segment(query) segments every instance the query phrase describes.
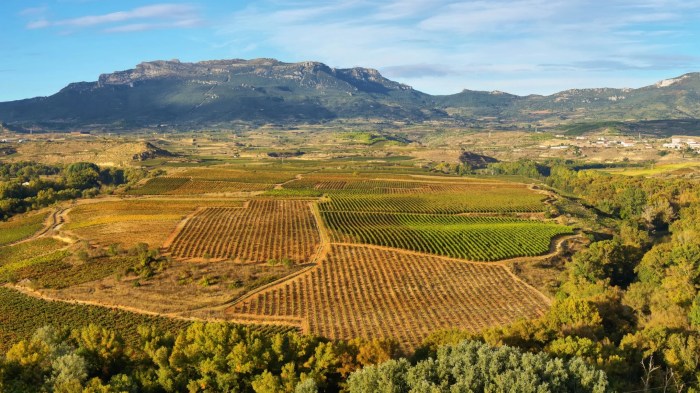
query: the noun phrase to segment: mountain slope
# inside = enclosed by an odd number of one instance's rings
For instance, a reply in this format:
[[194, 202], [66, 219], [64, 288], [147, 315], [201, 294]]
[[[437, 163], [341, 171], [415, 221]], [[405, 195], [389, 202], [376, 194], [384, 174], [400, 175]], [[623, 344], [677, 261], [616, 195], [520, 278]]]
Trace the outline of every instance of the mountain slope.
[[52, 96], [0, 103], [0, 120], [12, 124], [38, 124], [55, 128], [97, 125], [126, 128], [164, 124], [198, 126], [223, 124], [237, 120], [257, 122], [322, 122], [335, 119], [373, 119], [418, 121], [454, 118], [465, 119], [496, 118], [502, 121], [522, 122], [549, 119], [568, 121], [684, 119], [700, 118], [700, 73], [693, 73], [638, 89], [578, 89], [565, 91], [548, 96], [518, 96], [501, 92], [485, 92], [465, 90], [454, 95], [432, 96], [415, 90], [409, 86], [384, 78], [377, 70], [362, 68], [336, 69], [317, 62], [284, 63], [273, 59], [225, 60], [184, 63], [175, 60], [140, 63], [134, 69], [101, 75], [96, 82], [73, 83]]
[[431, 97], [409, 87], [384, 78], [375, 70], [361, 68], [345, 69], [334, 69], [318, 62], [284, 63], [269, 59], [257, 59], [252, 61], [238, 60], [209, 61], [197, 63], [182, 63], [178, 61], [156, 61], [139, 64], [135, 69], [101, 75], [97, 82], [73, 83], [52, 96], [4, 103], [0, 103], [0, 118], [8, 123], [29, 121], [71, 124], [107, 124], [118, 123], [138, 125], [204, 123], [224, 122], [234, 120], [259, 121], [322, 121], [336, 118], [373, 117], [421, 120], [436, 115], [433, 111], [423, 109]]

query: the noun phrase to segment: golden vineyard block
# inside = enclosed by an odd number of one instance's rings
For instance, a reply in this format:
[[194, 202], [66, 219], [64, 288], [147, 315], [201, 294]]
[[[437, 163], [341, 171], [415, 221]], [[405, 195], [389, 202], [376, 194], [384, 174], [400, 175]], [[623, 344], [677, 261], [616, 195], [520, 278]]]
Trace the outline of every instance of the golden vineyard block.
[[252, 200], [246, 208], [210, 207], [201, 209], [190, 218], [176, 235], [169, 249], [173, 257], [188, 259], [227, 259], [242, 263], [290, 260], [299, 263], [310, 261], [318, 248], [320, 240], [315, 220], [307, 201], [282, 200]]
[[411, 252], [393, 251], [370, 246], [333, 245], [327, 258], [316, 267], [303, 274], [243, 298], [226, 311], [231, 318], [245, 316], [272, 317], [302, 317], [304, 327], [310, 333], [336, 339], [350, 339], [354, 337], [375, 338], [396, 338], [404, 348], [413, 348], [432, 332], [439, 329], [456, 328], [475, 330], [509, 323], [521, 318], [530, 318], [542, 315], [549, 305], [546, 297], [514, 276], [504, 265], [467, 262]]

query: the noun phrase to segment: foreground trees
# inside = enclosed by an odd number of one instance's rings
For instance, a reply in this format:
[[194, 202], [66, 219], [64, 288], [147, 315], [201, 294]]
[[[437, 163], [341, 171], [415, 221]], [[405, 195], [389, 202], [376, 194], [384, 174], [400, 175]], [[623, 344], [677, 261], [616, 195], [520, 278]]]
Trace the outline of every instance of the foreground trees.
[[563, 360], [543, 354], [524, 353], [509, 347], [496, 348], [476, 341], [464, 341], [459, 344], [440, 348], [435, 357], [420, 361], [413, 365], [405, 358], [396, 359], [398, 352], [391, 342], [353, 340], [348, 342], [331, 342], [297, 334], [264, 335], [239, 326], [215, 323], [195, 323], [176, 337], [161, 333], [149, 326], [140, 327], [141, 343], [135, 347], [128, 347], [114, 331], [93, 325], [67, 332], [48, 327], [38, 329], [32, 338], [15, 344], [0, 361], [0, 392], [46, 392], [255, 392], [259, 393], [336, 391], [345, 390], [352, 392], [448, 392], [457, 389], [479, 392], [604, 392], [607, 386], [606, 375], [578, 358]]
[[605, 392], [608, 384], [605, 374], [577, 358], [566, 361], [542, 354], [524, 353], [510, 347], [495, 348], [476, 341], [464, 341], [456, 345], [440, 347], [436, 357], [421, 361], [414, 365], [403, 359], [386, 362], [379, 365], [366, 367], [350, 375], [348, 379], [348, 389], [350, 393], [451, 392], [460, 391], [473, 392]]

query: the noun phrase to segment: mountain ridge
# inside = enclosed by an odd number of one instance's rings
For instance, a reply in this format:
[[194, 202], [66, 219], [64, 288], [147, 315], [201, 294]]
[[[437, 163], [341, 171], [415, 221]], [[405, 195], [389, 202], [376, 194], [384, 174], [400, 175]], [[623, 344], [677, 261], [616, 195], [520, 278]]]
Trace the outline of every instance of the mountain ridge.
[[95, 82], [72, 82], [54, 95], [0, 103], [0, 120], [10, 124], [39, 124], [47, 127], [62, 128], [93, 126], [140, 127], [166, 123], [172, 125], [223, 125], [233, 121], [312, 123], [341, 119], [375, 119], [412, 121], [445, 120], [469, 121], [484, 118], [496, 118], [504, 122], [571, 121], [685, 119], [700, 118], [700, 72], [689, 73], [639, 88], [604, 88], [570, 89], [549, 95], [533, 95], [521, 96], [499, 91], [475, 91], [467, 89], [452, 95], [430, 95], [384, 77], [375, 69], [359, 67], [349, 68], [334, 68], [320, 62], [310, 61], [287, 63], [275, 59], [261, 58], [252, 60], [236, 59], [185, 63], [175, 59], [143, 62], [128, 70], [101, 74]]

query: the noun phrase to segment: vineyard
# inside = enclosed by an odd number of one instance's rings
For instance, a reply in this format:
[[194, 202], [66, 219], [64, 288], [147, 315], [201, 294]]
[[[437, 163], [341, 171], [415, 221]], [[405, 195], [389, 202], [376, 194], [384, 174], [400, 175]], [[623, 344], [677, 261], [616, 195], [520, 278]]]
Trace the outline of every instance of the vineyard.
[[433, 192], [467, 192], [479, 186], [486, 186], [493, 187], [496, 183], [500, 189], [507, 188], [515, 189], [524, 187], [518, 184], [498, 183], [492, 181], [477, 179], [462, 180], [458, 182], [452, 181], [419, 180], [407, 177], [398, 177], [394, 175], [389, 178], [380, 179], [358, 175], [347, 174], [343, 175], [313, 174], [304, 176], [285, 185], [286, 189], [310, 189], [328, 193], [345, 195], [352, 194], [403, 194]]
[[396, 338], [404, 348], [414, 348], [428, 335], [435, 330], [451, 328], [478, 330], [486, 327], [505, 324], [521, 318], [530, 318], [543, 314], [548, 304], [542, 295], [513, 276], [504, 265], [463, 262], [432, 256], [358, 246], [334, 245], [328, 257], [314, 269], [243, 299], [227, 310], [230, 317], [286, 317], [303, 319], [310, 333], [338, 339], [349, 339], [354, 337], [375, 338]]
[[193, 259], [229, 259], [239, 262], [266, 262], [272, 260], [289, 260], [300, 263], [309, 261], [317, 250], [320, 241], [316, 223], [309, 206], [309, 202], [289, 200], [266, 200], [252, 200], [246, 208], [211, 207], [202, 209], [189, 219], [175, 238], [169, 250], [174, 257]]
[[[46, 301], [25, 295], [9, 288], [0, 287], [0, 351], [6, 351], [10, 343], [30, 338], [38, 328], [48, 325], [52, 325], [56, 327], [73, 329], [77, 327], [85, 326], [91, 323], [110, 328], [120, 333], [124, 338], [127, 344], [134, 345], [138, 344], [140, 337], [137, 332], [137, 328], [141, 325], [148, 325], [153, 326], [164, 332], [169, 332], [175, 335], [190, 325], [189, 321], [154, 316], [123, 311], [112, 308]], [[246, 325], [252, 330], [272, 334], [293, 331], [290, 327], [270, 325]]]
[[249, 183], [278, 184], [294, 179], [299, 172], [295, 171], [266, 170], [266, 168], [258, 168], [252, 167], [248, 169], [230, 169], [213, 167], [207, 168], [193, 168], [171, 175], [180, 178], [190, 178], [198, 180], [219, 181], [227, 181]]
[[190, 179], [182, 177], [158, 177], [149, 180], [146, 184], [141, 187], [130, 190], [128, 194], [135, 195], [194, 195], [216, 193], [226, 193], [243, 192], [264, 191], [272, 188], [273, 184], [246, 182]]
[[175, 190], [189, 181], [189, 179], [185, 178], [163, 177], [156, 177], [158, 178], [149, 179], [143, 186], [129, 190], [128, 194], [135, 195], [159, 195], [168, 193]]
[[491, 261], [519, 256], [533, 256], [545, 253], [549, 250], [552, 236], [571, 233], [571, 228], [532, 220], [524, 220], [507, 217], [483, 217], [413, 214], [337, 212], [323, 212], [322, 216], [326, 224], [332, 231], [333, 240], [337, 242], [357, 242], [398, 248], [478, 261]]
[[68, 222], [63, 228], [75, 236], [105, 246], [115, 243], [120, 243], [125, 248], [129, 248], [141, 242], [147, 243], [152, 247], [160, 247], [180, 221], [189, 213], [195, 210], [199, 204], [195, 201], [138, 199], [132, 200], [126, 200], [106, 201], [79, 205], [71, 209], [68, 214]]
[[65, 243], [52, 238], [42, 238], [0, 248], [0, 266], [4, 266], [7, 264], [28, 259], [53, 252], [65, 247]]
[[473, 186], [462, 192], [440, 192], [413, 194], [406, 194], [384, 195], [378, 194], [356, 195], [330, 194], [330, 200], [322, 202], [320, 206], [321, 211], [387, 212], [406, 213], [455, 214], [471, 212], [476, 213], [506, 213], [541, 212], [544, 207], [542, 202], [543, 196], [523, 187], [505, 187]]
[[0, 283], [6, 283], [12, 281], [18, 281], [27, 278], [32, 278], [55, 269], [61, 269], [67, 265], [61, 261], [68, 256], [69, 252], [61, 249], [66, 246], [64, 243], [52, 238], [42, 238], [10, 246], [0, 248]]
[[169, 192], [170, 195], [192, 195], [214, 193], [226, 193], [245, 192], [262, 191], [270, 189], [274, 186], [269, 184], [247, 182], [219, 181], [197, 180], [190, 180], [179, 187]]
[[9, 221], [0, 221], [0, 246], [21, 240], [32, 235], [41, 229], [48, 214], [45, 211], [22, 216], [15, 217]]

